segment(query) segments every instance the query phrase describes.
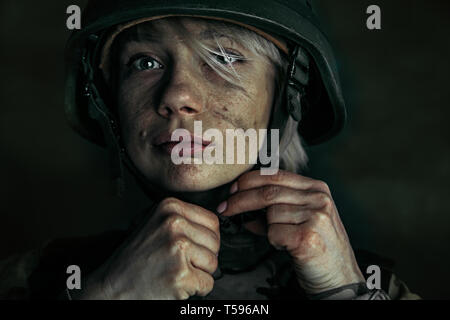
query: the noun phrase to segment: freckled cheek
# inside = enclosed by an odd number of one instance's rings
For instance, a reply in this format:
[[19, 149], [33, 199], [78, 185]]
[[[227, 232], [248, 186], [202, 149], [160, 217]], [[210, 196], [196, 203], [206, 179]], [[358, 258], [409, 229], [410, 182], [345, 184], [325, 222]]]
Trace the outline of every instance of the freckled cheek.
[[251, 121], [254, 117], [255, 110], [252, 105], [252, 102], [246, 97], [239, 96], [235, 96], [234, 98], [229, 99], [226, 105], [226, 112], [223, 108], [222, 113], [229, 118], [235, 120], [233, 123], [236, 125], [240, 123], [243, 129], [251, 127], [252, 121]]
[[150, 89], [144, 82], [136, 81], [124, 81], [120, 86], [118, 100], [119, 104], [127, 107], [131, 111], [139, 106], [144, 98], [152, 94]]
[[126, 149], [129, 151], [140, 149], [147, 135], [147, 133], [144, 127], [138, 119], [126, 118], [123, 124], [123, 128], [122, 132]]
[[127, 83], [125, 82], [120, 86], [118, 94], [118, 104], [120, 115], [123, 116], [127, 117], [128, 114], [132, 114], [134, 109], [136, 108], [138, 97], [135, 87], [131, 86]]
[[265, 90], [260, 93], [259, 98], [257, 105], [258, 109], [257, 113], [259, 122], [262, 126], [267, 127], [270, 119], [272, 107], [273, 107], [273, 93], [269, 87], [269, 90]]
[[249, 112], [248, 111], [248, 116], [252, 121], [252, 126], [255, 128], [267, 128], [270, 117], [270, 112], [272, 105], [272, 100], [269, 94], [266, 90], [257, 90], [255, 87], [252, 95], [253, 99], [248, 108]]
[[143, 95], [141, 88], [134, 86], [129, 86], [123, 85], [119, 92], [118, 101], [119, 115], [122, 129], [122, 133], [127, 149], [134, 148], [146, 143], [148, 134], [147, 128], [152, 127], [151, 123], [154, 117], [151, 113], [152, 108], [149, 107], [151, 103], [148, 95]]
[[[222, 114], [232, 121], [232, 124], [242, 129], [255, 128], [265, 128], [266, 124], [261, 113], [260, 99], [253, 96], [249, 96], [239, 93], [232, 96], [229, 91], [226, 98], [216, 99], [213, 101], [219, 102], [213, 104], [216, 111], [210, 114], [218, 113]], [[215, 119], [215, 127], [221, 127], [222, 122], [221, 119]], [[223, 123], [227, 129], [231, 125], [227, 121]]]

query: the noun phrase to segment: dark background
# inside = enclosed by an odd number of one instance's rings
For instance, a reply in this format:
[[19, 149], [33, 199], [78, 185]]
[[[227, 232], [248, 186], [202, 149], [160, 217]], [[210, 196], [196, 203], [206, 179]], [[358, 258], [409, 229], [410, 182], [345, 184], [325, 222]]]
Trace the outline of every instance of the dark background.
[[[308, 175], [328, 181], [354, 247], [366, 248], [396, 260], [397, 274], [407, 283], [411, 290], [425, 298], [450, 298], [450, 240], [450, 180], [449, 116], [450, 2], [434, 0], [380, 1], [320, 0], [317, 7], [338, 57], [349, 114], [349, 122], [344, 132], [330, 143], [309, 149], [311, 160]], [[112, 194], [106, 155], [103, 150], [88, 143], [71, 131], [66, 122], [63, 110], [63, 84], [64, 80], [63, 49], [69, 32], [66, 28], [66, 7], [72, 4], [83, 6], [85, 1], [27, 1], [0, 0], [0, 258], [39, 246], [43, 241], [56, 237], [91, 234], [122, 225], [130, 209]], [[382, 30], [370, 31], [366, 28], [366, 8], [371, 4], [380, 5], [382, 12]]]

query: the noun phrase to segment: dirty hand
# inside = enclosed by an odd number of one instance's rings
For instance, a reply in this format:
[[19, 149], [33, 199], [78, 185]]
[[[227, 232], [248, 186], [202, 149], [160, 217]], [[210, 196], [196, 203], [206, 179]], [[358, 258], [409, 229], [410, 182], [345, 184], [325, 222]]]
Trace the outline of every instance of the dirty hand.
[[233, 184], [230, 190], [231, 195], [226, 202], [219, 205], [218, 212], [225, 216], [231, 216], [245, 212], [266, 209], [267, 235], [269, 242], [277, 249], [287, 251], [293, 259], [296, 275], [300, 285], [308, 294], [316, 294], [347, 285], [365, 281], [358, 266], [346, 232], [342, 223], [328, 187], [324, 182], [315, 180], [289, 172], [280, 170], [276, 175], [261, 175], [259, 171], [251, 171], [244, 174]]
[[85, 290], [76, 298], [87, 299], [186, 299], [194, 295], [205, 296], [212, 290], [214, 282], [212, 275], [217, 268], [218, 262], [217, 256], [220, 245], [219, 222], [215, 214], [199, 206], [181, 201], [175, 198], [166, 198], [151, 212], [149, 218], [143, 226], [127, 239], [105, 264], [91, 275], [87, 281]]

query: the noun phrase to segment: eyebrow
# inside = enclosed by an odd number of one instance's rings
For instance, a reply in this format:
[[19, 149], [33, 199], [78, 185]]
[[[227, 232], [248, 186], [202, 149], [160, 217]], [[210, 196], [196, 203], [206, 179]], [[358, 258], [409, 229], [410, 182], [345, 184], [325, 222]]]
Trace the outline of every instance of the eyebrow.
[[162, 38], [160, 34], [154, 29], [152, 28], [154, 30], [142, 30], [136, 29], [134, 33], [130, 38], [131, 39], [137, 41], [159, 42], [161, 42]]
[[213, 29], [207, 29], [201, 32], [200, 31], [199, 38], [202, 40], [209, 40], [219, 38], [226, 38], [232, 41], [234, 40], [233, 38], [225, 34]]

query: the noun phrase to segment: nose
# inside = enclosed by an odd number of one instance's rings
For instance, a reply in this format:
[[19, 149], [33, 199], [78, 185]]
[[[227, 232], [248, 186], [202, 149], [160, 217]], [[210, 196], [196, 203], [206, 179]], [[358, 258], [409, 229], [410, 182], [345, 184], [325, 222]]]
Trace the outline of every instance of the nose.
[[167, 81], [163, 91], [158, 109], [158, 113], [165, 118], [169, 118], [175, 115], [178, 116], [194, 116], [202, 112], [203, 112], [203, 96], [201, 88], [199, 86], [199, 79], [195, 78], [194, 71], [187, 68], [182, 68], [173, 68], [171, 74], [171, 78]]

